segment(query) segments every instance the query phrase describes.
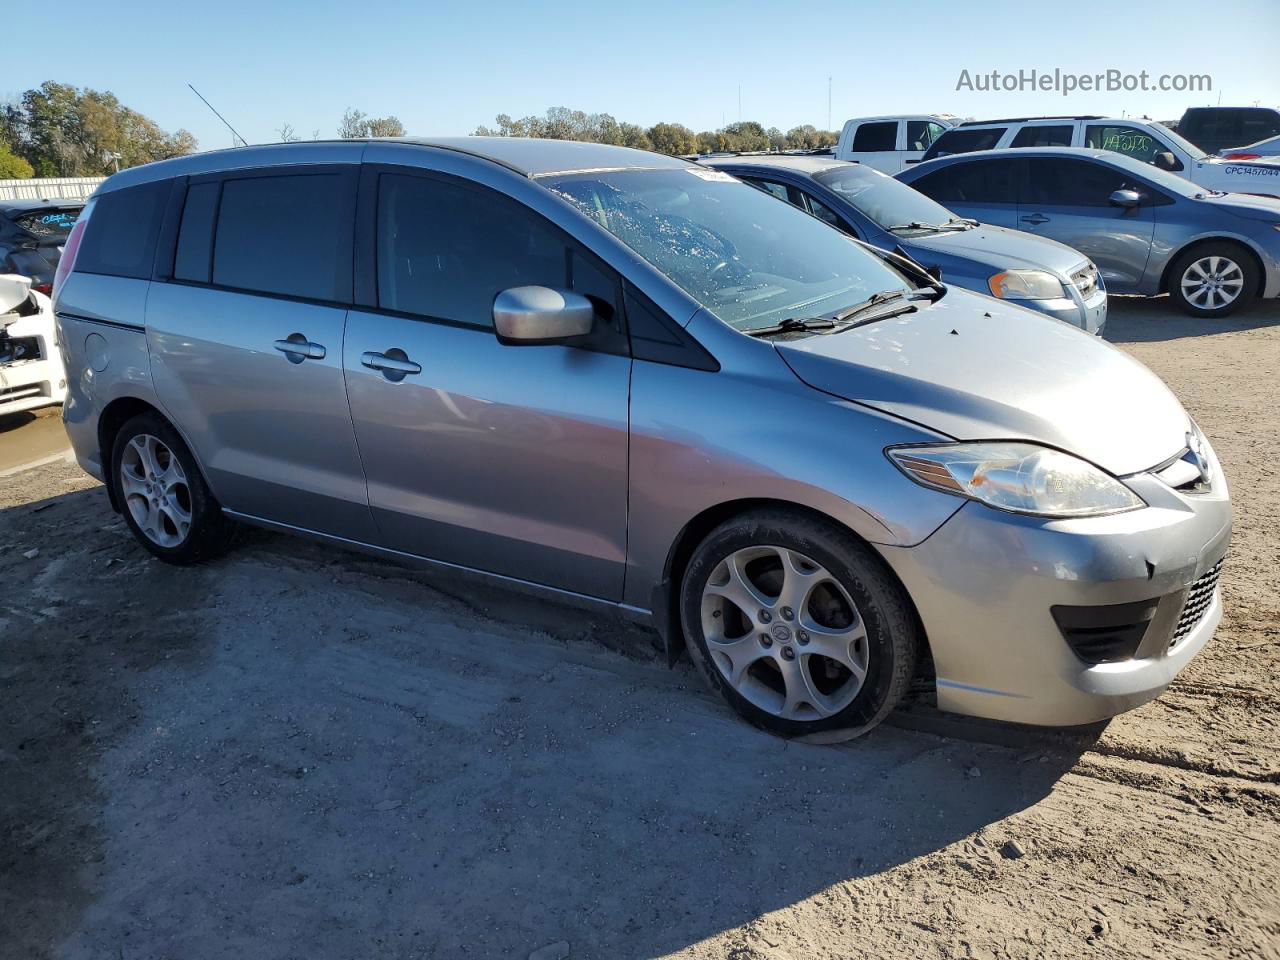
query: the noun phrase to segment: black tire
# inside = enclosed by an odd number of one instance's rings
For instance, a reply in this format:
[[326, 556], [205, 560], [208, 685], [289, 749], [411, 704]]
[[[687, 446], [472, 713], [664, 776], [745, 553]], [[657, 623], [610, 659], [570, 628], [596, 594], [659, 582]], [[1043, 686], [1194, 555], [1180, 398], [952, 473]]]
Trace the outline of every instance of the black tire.
[[[768, 509], [746, 513], [723, 523], [709, 534], [693, 553], [680, 584], [680, 619], [691, 658], [706, 682], [748, 721], [781, 737], [801, 737], [817, 742], [835, 742], [859, 736], [880, 723], [900, 701], [912, 679], [921, 642], [918, 620], [903, 588], [878, 556], [857, 538], [836, 524], [795, 511]], [[793, 719], [770, 712], [743, 696], [715, 664], [704, 631], [703, 592], [712, 576], [734, 552], [758, 546], [791, 549], [823, 567], [854, 602], [867, 636], [866, 675], [851, 702], [832, 715], [810, 719]], [[746, 628], [749, 632], [763, 629], [753, 621]], [[801, 656], [802, 663], [813, 659]]]
[[[137, 415], [125, 423], [114, 438], [111, 455], [109, 479], [125, 520], [137, 540], [153, 555], [169, 563], [183, 565], [201, 562], [219, 556], [231, 546], [236, 532], [236, 524], [227, 518], [205, 482], [198, 465], [178, 432], [160, 414], [149, 412]], [[141, 499], [145, 510], [145, 498], [129, 497], [124, 489], [122, 466], [126, 452], [133, 440], [145, 436], [154, 437], [163, 444], [177, 461], [184, 476], [185, 493], [175, 490], [174, 499], [190, 514], [190, 527], [179, 542], [169, 545], [158, 542], [141, 527], [130, 502]]]
[[[1186, 314], [1200, 318], [1213, 319], [1225, 317], [1252, 303], [1258, 296], [1260, 277], [1257, 264], [1252, 254], [1239, 245], [1228, 241], [1212, 241], [1192, 247], [1177, 256], [1170, 269], [1168, 284], [1171, 300]], [[1200, 275], [1192, 267], [1212, 258], [1219, 258], [1219, 274], [1230, 278], [1230, 282], [1240, 281], [1239, 293], [1228, 303], [1215, 307], [1211, 306], [1213, 293], [1209, 292], [1197, 303], [1195, 294], [1184, 289], [1184, 280], [1195, 280]]]

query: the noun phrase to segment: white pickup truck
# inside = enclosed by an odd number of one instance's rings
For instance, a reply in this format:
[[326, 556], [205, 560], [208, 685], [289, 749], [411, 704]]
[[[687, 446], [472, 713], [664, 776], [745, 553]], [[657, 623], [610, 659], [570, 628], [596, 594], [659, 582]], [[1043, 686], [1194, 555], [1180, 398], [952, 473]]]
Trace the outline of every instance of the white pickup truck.
[[856, 161], [891, 175], [903, 170], [908, 164], [918, 162], [933, 142], [956, 122], [956, 117], [948, 115], [901, 115], [850, 119], [844, 125], [835, 149], [836, 159]]
[[1161, 123], [1149, 120], [1108, 118], [1099, 116], [1063, 116], [964, 122], [949, 128], [938, 137], [924, 153], [923, 161], [959, 153], [1010, 147], [1083, 147], [1111, 150], [1177, 174], [1209, 190], [1280, 197], [1280, 157], [1264, 157], [1252, 160], [1229, 160], [1209, 155]]

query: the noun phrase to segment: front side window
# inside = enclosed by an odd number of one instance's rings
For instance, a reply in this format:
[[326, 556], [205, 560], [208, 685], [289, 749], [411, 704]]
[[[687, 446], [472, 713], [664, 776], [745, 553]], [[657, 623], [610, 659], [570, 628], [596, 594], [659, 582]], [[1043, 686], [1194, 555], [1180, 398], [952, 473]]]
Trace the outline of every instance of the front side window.
[[[351, 221], [347, 178], [336, 172], [227, 179], [223, 183], [214, 244], [212, 283], [241, 290], [328, 301], [348, 300], [351, 280]], [[198, 257], [191, 258], [191, 269], [198, 269]]]
[[814, 175], [814, 179], [840, 196], [884, 230], [926, 230], [946, 223], [953, 218], [953, 213], [917, 190], [895, 179], [851, 166], [828, 169]]
[[897, 121], [864, 123], [857, 128], [851, 150], [855, 152], [877, 152], [892, 151], [896, 149]]
[[1122, 189], [1137, 189], [1144, 194], [1148, 192], [1121, 171], [1104, 164], [1075, 159], [1031, 157], [1029, 161], [1026, 194], [1026, 203], [1036, 206], [1048, 205], [1106, 207], [1110, 205], [1110, 196], [1114, 191]]
[[764, 325], [792, 316], [808, 316], [841, 310], [883, 290], [909, 288], [904, 276], [817, 219], [723, 173], [691, 168], [594, 172], [544, 176], [538, 180], [571, 205], [619, 239], [720, 319], [740, 329]]
[[934, 121], [907, 121], [906, 133], [907, 143], [907, 149], [913, 151], [924, 151], [947, 129]]
[[1118, 153], [1144, 163], [1154, 164], [1156, 155], [1167, 151], [1167, 146], [1144, 130], [1126, 125], [1102, 124], [1090, 124], [1086, 130], [1086, 146]]
[[495, 295], [508, 288], [527, 285], [570, 287], [568, 248], [564, 240], [549, 224], [523, 210], [519, 205], [489, 191], [426, 177], [386, 174], [379, 178], [377, 225], [378, 300], [380, 308], [476, 326], [491, 327]]

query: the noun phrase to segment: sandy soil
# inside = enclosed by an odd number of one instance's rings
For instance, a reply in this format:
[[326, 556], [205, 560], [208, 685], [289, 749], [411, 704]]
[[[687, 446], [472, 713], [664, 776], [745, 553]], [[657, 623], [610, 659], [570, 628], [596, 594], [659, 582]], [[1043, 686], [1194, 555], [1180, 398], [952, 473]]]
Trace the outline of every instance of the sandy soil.
[[1231, 479], [1239, 524], [1223, 582], [1228, 612], [1218, 635], [1164, 697], [1097, 730], [1054, 735], [952, 720], [914, 704], [867, 739], [837, 748], [788, 744], [749, 728], [707, 695], [687, 665], [667, 671], [648, 632], [445, 575], [417, 573], [287, 538], [256, 533], [223, 561], [184, 571], [149, 560], [107, 506], [103, 490], [69, 464], [53, 463], [0, 479], [0, 933], [3, 959], [528, 957], [618, 958], [1057, 957], [1280, 957], [1280, 752], [1280, 308], [1211, 328], [1174, 316], [1162, 301], [1113, 301], [1111, 337], [1167, 378], [1214, 441]]

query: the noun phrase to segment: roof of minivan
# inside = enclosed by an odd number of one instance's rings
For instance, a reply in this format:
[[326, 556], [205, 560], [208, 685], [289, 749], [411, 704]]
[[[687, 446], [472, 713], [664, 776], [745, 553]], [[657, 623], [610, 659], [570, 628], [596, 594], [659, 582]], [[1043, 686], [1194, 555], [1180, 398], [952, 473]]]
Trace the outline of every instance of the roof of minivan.
[[599, 169], [680, 168], [690, 165], [688, 161], [656, 153], [626, 147], [586, 142], [508, 137], [456, 137], [426, 138], [404, 137], [313, 141], [245, 146], [195, 154], [131, 168], [110, 177], [99, 189], [104, 192], [166, 178], [251, 166], [282, 163], [295, 156], [302, 162], [355, 162], [367, 143], [394, 143], [453, 151], [493, 162], [528, 177]]
[[728, 156], [709, 158], [698, 161], [704, 165], [717, 167], [728, 166], [758, 166], [764, 168], [783, 168], [812, 175], [836, 167], [847, 167], [855, 164], [828, 156], [803, 156], [779, 154], [771, 155]]

